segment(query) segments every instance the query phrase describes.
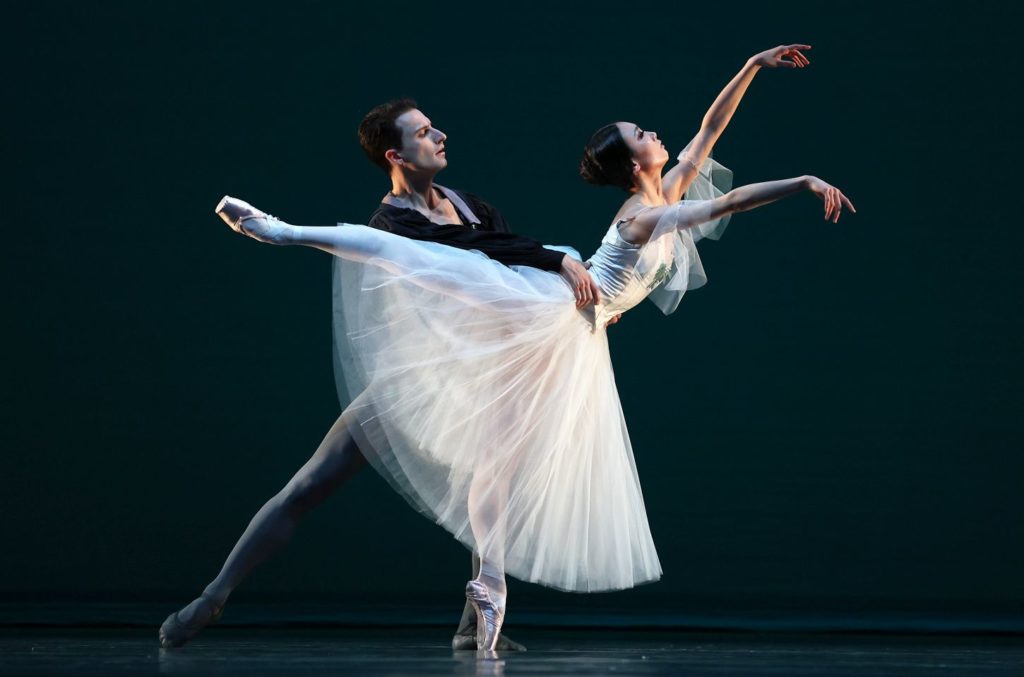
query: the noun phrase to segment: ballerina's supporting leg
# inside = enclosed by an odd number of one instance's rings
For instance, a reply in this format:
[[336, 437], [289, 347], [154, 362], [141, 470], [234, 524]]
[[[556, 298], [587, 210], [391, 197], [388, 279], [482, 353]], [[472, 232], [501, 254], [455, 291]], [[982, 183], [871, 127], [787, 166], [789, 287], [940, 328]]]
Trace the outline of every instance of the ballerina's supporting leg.
[[467, 597], [474, 608], [477, 619], [477, 649], [492, 651], [497, 649], [502, 625], [504, 620], [507, 591], [504, 570], [505, 534], [505, 517], [508, 500], [509, 481], [507, 476], [499, 470], [480, 468], [475, 471], [469, 491], [469, 502], [468, 507], [470, 523], [480, 553], [480, 567], [476, 577], [467, 584]]
[[[477, 620], [476, 609], [471, 602], [467, 600], [457, 629], [452, 641], [452, 648], [458, 650], [473, 650], [477, 648], [476, 630], [478, 625]], [[495, 649], [499, 651], [527, 651], [526, 646], [508, 637], [505, 633], [500, 632]], [[481, 561], [477, 553], [472, 554], [472, 576], [475, 580], [480, 577]]]

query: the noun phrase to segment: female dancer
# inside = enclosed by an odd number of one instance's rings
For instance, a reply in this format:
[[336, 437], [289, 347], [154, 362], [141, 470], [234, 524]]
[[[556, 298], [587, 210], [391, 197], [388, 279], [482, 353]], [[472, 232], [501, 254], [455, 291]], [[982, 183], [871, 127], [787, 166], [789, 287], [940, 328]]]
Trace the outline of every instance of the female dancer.
[[[843, 208], [854, 207], [838, 189], [811, 175], [750, 185], [722, 193], [713, 183], [728, 172], [707, 158], [716, 136], [702, 132], [682, 152], [679, 165], [662, 177], [668, 155], [656, 135], [624, 121], [598, 130], [587, 145], [580, 171], [589, 182], [621, 186], [631, 192], [590, 263], [604, 302], [587, 313], [576, 309], [572, 292], [559, 275], [525, 267], [506, 267], [478, 253], [403, 238], [362, 226], [310, 227], [290, 225], [237, 200], [226, 198], [217, 210], [234, 229], [266, 243], [310, 245], [338, 256], [339, 357], [348, 390], [363, 393], [354, 405], [353, 433], [375, 467], [412, 504], [481, 556], [480, 576], [467, 584], [467, 596], [478, 612], [478, 648], [493, 649], [505, 614], [505, 573], [562, 590], [587, 591], [621, 589], [659, 578], [661, 571], [650, 533], [608, 354], [604, 322], [650, 295], [664, 312], [672, 312], [684, 292], [706, 280], [693, 241], [719, 235], [727, 217], [807, 189], [825, 202], [825, 218], [837, 221]], [[706, 199], [678, 200], [687, 186]]]

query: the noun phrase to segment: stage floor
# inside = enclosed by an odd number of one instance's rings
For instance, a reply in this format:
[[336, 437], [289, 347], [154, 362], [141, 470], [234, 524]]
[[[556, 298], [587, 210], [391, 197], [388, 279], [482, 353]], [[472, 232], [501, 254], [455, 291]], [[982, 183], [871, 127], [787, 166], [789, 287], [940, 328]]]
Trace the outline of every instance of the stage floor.
[[246, 675], [283, 674], [433, 675], [450, 674], [515, 675], [581, 674], [650, 675], [759, 675], [788, 676], [889, 675], [911, 677], [918, 675], [1024, 675], [1024, 637], [801, 635], [795, 634], [608, 631], [525, 630], [509, 634], [529, 647], [526, 653], [506, 653], [490, 659], [472, 652], [454, 652], [446, 646], [450, 636], [438, 629], [388, 630], [313, 629], [275, 630], [213, 627], [183, 649], [165, 650], [158, 648], [155, 630], [3, 629], [0, 633], [0, 673], [23, 675], [195, 675], [212, 673]]

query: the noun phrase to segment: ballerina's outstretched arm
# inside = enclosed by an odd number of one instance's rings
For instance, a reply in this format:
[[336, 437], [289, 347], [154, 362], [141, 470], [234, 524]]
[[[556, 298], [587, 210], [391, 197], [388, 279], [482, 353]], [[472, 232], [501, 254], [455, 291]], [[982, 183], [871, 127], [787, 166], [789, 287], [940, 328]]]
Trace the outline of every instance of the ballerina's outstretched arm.
[[812, 49], [810, 45], [792, 44], [779, 46], [759, 53], [751, 57], [720, 93], [704, 116], [700, 130], [679, 156], [679, 163], [666, 173], [662, 180], [662, 193], [667, 202], [674, 202], [682, 198], [687, 188], [698, 175], [698, 169], [708, 157], [713, 147], [730, 121], [749, 85], [761, 67], [803, 68], [811, 62], [800, 51]]
[[698, 201], [681, 201], [670, 205], [651, 208], [638, 213], [619, 231], [629, 242], [644, 243], [648, 241], [657, 225], [665, 215], [670, 213], [678, 229], [689, 228], [736, 212], [747, 211], [770, 203], [806, 189], [824, 201], [825, 209], [825, 219], [837, 222], [843, 207], [856, 211], [851, 201], [837, 188], [816, 177], [808, 175], [794, 178], [750, 184], [737, 188], [714, 200]]

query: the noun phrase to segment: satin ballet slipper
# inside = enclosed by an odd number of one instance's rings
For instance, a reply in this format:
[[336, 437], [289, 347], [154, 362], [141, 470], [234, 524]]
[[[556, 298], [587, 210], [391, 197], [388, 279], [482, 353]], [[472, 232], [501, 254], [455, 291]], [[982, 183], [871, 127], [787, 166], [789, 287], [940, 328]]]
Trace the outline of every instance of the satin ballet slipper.
[[488, 590], [484, 584], [475, 580], [470, 580], [466, 586], [466, 597], [474, 608], [477, 619], [476, 637], [477, 641], [477, 650], [493, 652], [496, 648], [504, 618], [504, 609], [499, 609], [492, 600]]
[[215, 209], [215, 213], [233, 230], [261, 242], [278, 245], [290, 243], [294, 228], [282, 222], [274, 216], [263, 211], [242, 200], [228, 196], [224, 196]]
[[217, 622], [223, 614], [224, 604], [218, 606], [213, 599], [204, 594], [199, 598], [203, 603], [201, 608], [197, 609], [192, 621], [188, 623], [181, 621], [180, 614], [183, 609], [170, 614], [160, 627], [159, 634], [160, 645], [164, 648], [176, 648], [183, 645], [193, 638], [206, 626]]
[[267, 216], [267, 214], [256, 208], [243, 200], [225, 195], [217, 205], [215, 211], [220, 218], [235, 231], [244, 234], [246, 234], [242, 227], [244, 219], [248, 217], [254, 218]]

